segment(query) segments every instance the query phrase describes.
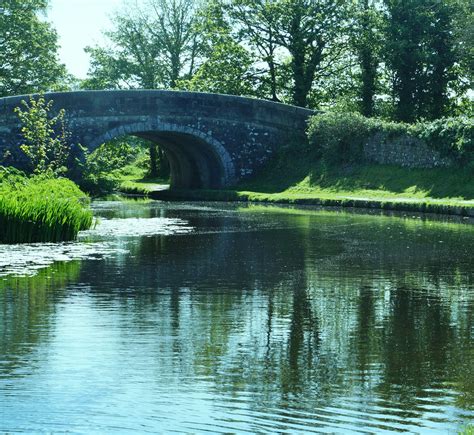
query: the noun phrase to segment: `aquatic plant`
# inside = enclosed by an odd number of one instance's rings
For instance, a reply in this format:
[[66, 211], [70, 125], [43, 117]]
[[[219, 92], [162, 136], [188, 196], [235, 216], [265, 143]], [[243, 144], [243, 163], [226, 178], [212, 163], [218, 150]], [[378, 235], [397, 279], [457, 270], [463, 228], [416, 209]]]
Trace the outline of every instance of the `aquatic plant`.
[[52, 178], [44, 175], [36, 176], [29, 178], [12, 169], [0, 168], [0, 242], [9, 244], [16, 243], [53, 242], [66, 241], [75, 239], [79, 231], [87, 229], [92, 225], [92, 213], [88, 206], [90, 200], [72, 181], [62, 178]]

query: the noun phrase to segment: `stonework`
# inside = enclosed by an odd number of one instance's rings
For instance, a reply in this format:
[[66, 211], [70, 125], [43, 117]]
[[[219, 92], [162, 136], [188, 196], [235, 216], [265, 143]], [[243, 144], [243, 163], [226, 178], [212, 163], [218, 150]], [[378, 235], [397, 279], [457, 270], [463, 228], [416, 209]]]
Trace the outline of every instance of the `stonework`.
[[[310, 110], [262, 100], [224, 95], [174, 91], [131, 90], [127, 91], [89, 91], [46, 94], [46, 100], [54, 100], [54, 109], [66, 109], [68, 127], [72, 134], [71, 144], [80, 144], [92, 150], [108, 140], [126, 135], [133, 135], [154, 141], [163, 147], [170, 161], [173, 186], [179, 188], [218, 188], [232, 185], [258, 171], [278, 148], [296, 139], [304, 140], [307, 119], [314, 113]], [[0, 158], [8, 148], [17, 153], [21, 138], [17, 117], [14, 113], [14, 108], [20, 105], [22, 100], [28, 100], [28, 96], [0, 98]]]
[[451, 160], [445, 157], [441, 157], [439, 153], [428, 146], [423, 140], [405, 135], [392, 138], [383, 133], [377, 133], [364, 144], [363, 150], [365, 161], [382, 164], [396, 165], [409, 168], [431, 168], [452, 166]]

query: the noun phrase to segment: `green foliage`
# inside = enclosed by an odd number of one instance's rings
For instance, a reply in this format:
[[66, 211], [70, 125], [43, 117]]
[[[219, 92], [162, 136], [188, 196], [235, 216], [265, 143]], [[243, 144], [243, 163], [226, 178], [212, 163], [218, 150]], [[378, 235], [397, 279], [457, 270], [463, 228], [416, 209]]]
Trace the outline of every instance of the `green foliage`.
[[318, 79], [329, 74], [335, 73], [333, 66], [338, 65], [344, 55], [347, 43], [344, 37], [349, 28], [351, 3], [343, 0], [322, 0], [317, 2], [300, 0], [280, 0], [275, 2], [274, 35], [279, 46], [289, 52], [290, 56], [292, 104], [304, 107], [308, 106], [308, 95]]
[[409, 127], [409, 133], [415, 135], [424, 141], [443, 155], [451, 158], [461, 165], [467, 165], [474, 169], [474, 119], [471, 117], [455, 117], [453, 118], [443, 118], [429, 122], [420, 122]]
[[24, 94], [46, 90], [53, 89], [60, 85], [66, 75], [65, 67], [58, 60], [58, 38], [56, 32], [52, 29], [50, 24], [40, 18], [48, 6], [48, 0], [3, 0], [0, 4], [0, 96]]
[[354, 15], [355, 22], [351, 33], [350, 44], [357, 57], [360, 71], [359, 76], [360, 83], [358, 93], [360, 108], [360, 112], [365, 116], [369, 117], [374, 115], [375, 107], [375, 97], [379, 82], [378, 69], [381, 62], [382, 36], [382, 25], [383, 21], [381, 12], [376, 6], [373, 1], [365, 0], [358, 0]]
[[140, 151], [140, 147], [132, 145], [129, 140], [118, 139], [103, 144], [91, 153], [84, 149], [85, 158], [81, 166], [82, 177], [79, 183], [82, 189], [94, 195], [103, 195], [111, 192], [117, 188], [119, 183], [119, 176], [117, 171], [129, 164], [137, 157]]
[[161, 87], [175, 88], [179, 80], [185, 80], [193, 75], [203, 48], [203, 43], [196, 27], [198, 3], [191, 0], [150, 0], [143, 9], [136, 7], [123, 9], [113, 17], [113, 30], [104, 33], [108, 40], [108, 47], [87, 47], [86, 51], [91, 55], [91, 66], [89, 70], [89, 77], [80, 85], [85, 89], [147, 88], [154, 89]]
[[329, 113], [315, 116], [310, 120], [308, 132], [310, 143], [320, 149], [324, 160], [329, 164], [346, 164], [360, 162], [362, 159], [362, 147], [364, 142], [368, 137], [370, 133], [370, 120], [357, 113], [339, 113]]
[[[289, 61], [285, 62], [286, 53], [282, 51], [275, 36], [275, 30], [278, 14], [278, 2], [264, 2], [257, 0], [234, 0], [224, 6], [230, 22], [234, 39], [240, 42], [251, 52], [254, 64], [253, 69], [259, 73], [254, 75], [256, 96], [268, 98], [274, 101], [280, 101], [287, 96], [287, 85], [291, 80], [291, 71]], [[282, 78], [287, 75], [286, 79]]]
[[228, 40], [215, 46], [212, 54], [189, 81], [181, 81], [178, 85], [180, 88], [192, 91], [200, 91], [236, 95], [253, 95], [252, 82], [248, 72], [252, 61], [248, 52], [241, 46], [229, 38]]
[[198, 13], [195, 27], [203, 39], [202, 50], [203, 60], [192, 76], [177, 83], [178, 88], [193, 91], [210, 92], [237, 95], [253, 95], [252, 87], [253, 81], [250, 71], [253, 60], [250, 52], [233, 38], [231, 25], [225, 14], [225, 9], [222, 3], [214, 0], [207, 3]]
[[31, 97], [29, 102], [22, 101], [22, 107], [17, 107], [15, 111], [19, 118], [22, 125], [21, 132], [24, 142], [19, 146], [28, 158], [33, 172], [37, 174], [49, 172], [56, 175], [66, 172], [66, 165], [69, 154], [69, 147], [68, 140], [70, 135], [66, 128], [65, 119], [65, 112], [62, 108], [54, 117], [52, 114], [53, 100], [46, 102], [44, 95], [40, 95], [37, 99]]
[[474, 168], [474, 122], [472, 118], [465, 117], [445, 118], [429, 122], [421, 122], [414, 124], [401, 123], [386, 121], [374, 118], [367, 118], [357, 113], [339, 113], [325, 113], [312, 117], [309, 123], [308, 135], [311, 146], [321, 151], [324, 160], [329, 164], [350, 164], [363, 161], [362, 146], [376, 134], [388, 140], [403, 136], [410, 136], [423, 140], [426, 144], [439, 152], [443, 156], [448, 157], [460, 165], [468, 165]]
[[472, 71], [472, 6], [468, 0], [322, 0], [318, 1], [298, 0], [207, 0], [196, 2], [189, 0], [150, 0], [144, 9], [126, 8], [114, 17], [113, 30], [106, 33], [108, 46], [87, 48], [92, 60], [89, 76], [82, 84], [83, 88], [100, 89], [135, 88], [166, 88], [254, 96], [323, 110], [356, 111], [368, 116], [377, 116], [406, 122], [472, 113], [472, 97], [468, 92]]
[[0, 167], [0, 243], [16, 243], [55, 242], [72, 240], [76, 238], [78, 232], [89, 228], [92, 223], [92, 213], [87, 206], [89, 200], [72, 181], [63, 178], [55, 179], [42, 175], [38, 175], [31, 178], [26, 177], [14, 169]]
[[463, 0], [384, 0], [385, 8], [385, 38], [384, 51], [387, 64], [394, 75], [393, 88], [396, 99], [396, 116], [398, 120], [412, 122], [420, 118], [433, 119], [448, 115], [450, 108], [449, 94], [455, 90], [453, 86], [459, 79], [459, 71], [457, 67], [460, 61], [460, 53], [457, 49], [457, 40], [455, 36], [457, 17], [462, 11]]
[[460, 435], [474, 435], [474, 425], [468, 425], [458, 432], [459, 434]]

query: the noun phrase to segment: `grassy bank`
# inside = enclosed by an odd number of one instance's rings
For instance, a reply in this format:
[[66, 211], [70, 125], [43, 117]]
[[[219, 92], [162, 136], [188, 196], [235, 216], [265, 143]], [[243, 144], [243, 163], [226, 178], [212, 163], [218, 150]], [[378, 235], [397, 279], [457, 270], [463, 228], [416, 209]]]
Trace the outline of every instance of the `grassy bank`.
[[152, 192], [161, 190], [167, 187], [170, 181], [160, 178], [153, 178], [147, 177], [147, 170], [141, 165], [131, 164], [116, 172], [116, 174], [118, 181], [118, 189], [121, 193], [130, 194], [147, 195]]
[[254, 192], [227, 190], [177, 190], [173, 191], [161, 191], [148, 193], [150, 198], [160, 200], [203, 201], [234, 201], [264, 203], [299, 205], [333, 207], [347, 207], [399, 211], [433, 213], [442, 214], [474, 217], [474, 204], [468, 203], [459, 204], [455, 202], [451, 203], [442, 201], [436, 202], [431, 202], [423, 200], [395, 200], [340, 198], [321, 197], [309, 194], [303, 195], [286, 195], [285, 193], [273, 194]]
[[80, 230], [88, 229], [92, 223], [92, 213], [88, 207], [88, 199], [72, 181], [65, 179], [54, 179], [42, 177], [27, 178], [17, 173], [0, 169], [0, 243], [22, 243], [67, 241], [75, 239]]
[[283, 153], [257, 177], [250, 181], [242, 183], [231, 190], [206, 190], [154, 192], [149, 195], [157, 199], [206, 200], [264, 202], [290, 204], [374, 208], [389, 210], [414, 211], [474, 216], [474, 177], [470, 168], [453, 170], [447, 168], [425, 169], [410, 169], [394, 166], [376, 165], [326, 166], [314, 152], [306, 151], [297, 152], [293, 150]]

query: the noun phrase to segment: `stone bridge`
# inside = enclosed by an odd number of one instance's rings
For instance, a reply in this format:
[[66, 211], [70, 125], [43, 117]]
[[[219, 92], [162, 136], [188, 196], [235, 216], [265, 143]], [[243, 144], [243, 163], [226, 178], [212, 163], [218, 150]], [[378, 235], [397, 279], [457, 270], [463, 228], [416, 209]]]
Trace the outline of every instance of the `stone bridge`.
[[[262, 100], [225, 95], [175, 91], [142, 90], [122, 91], [91, 91], [52, 93], [46, 94], [46, 99], [54, 101], [54, 110], [65, 109], [71, 137], [71, 144], [81, 144], [91, 151], [103, 143], [121, 136], [132, 135], [153, 141], [160, 145], [167, 155], [171, 169], [171, 186], [178, 188], [219, 188], [232, 185], [256, 173], [267, 161], [275, 150], [291, 141], [303, 139], [307, 119], [314, 112], [301, 108]], [[0, 161], [6, 149], [17, 150], [21, 139], [17, 117], [13, 110], [24, 100], [29, 100], [28, 96], [0, 98]]]

